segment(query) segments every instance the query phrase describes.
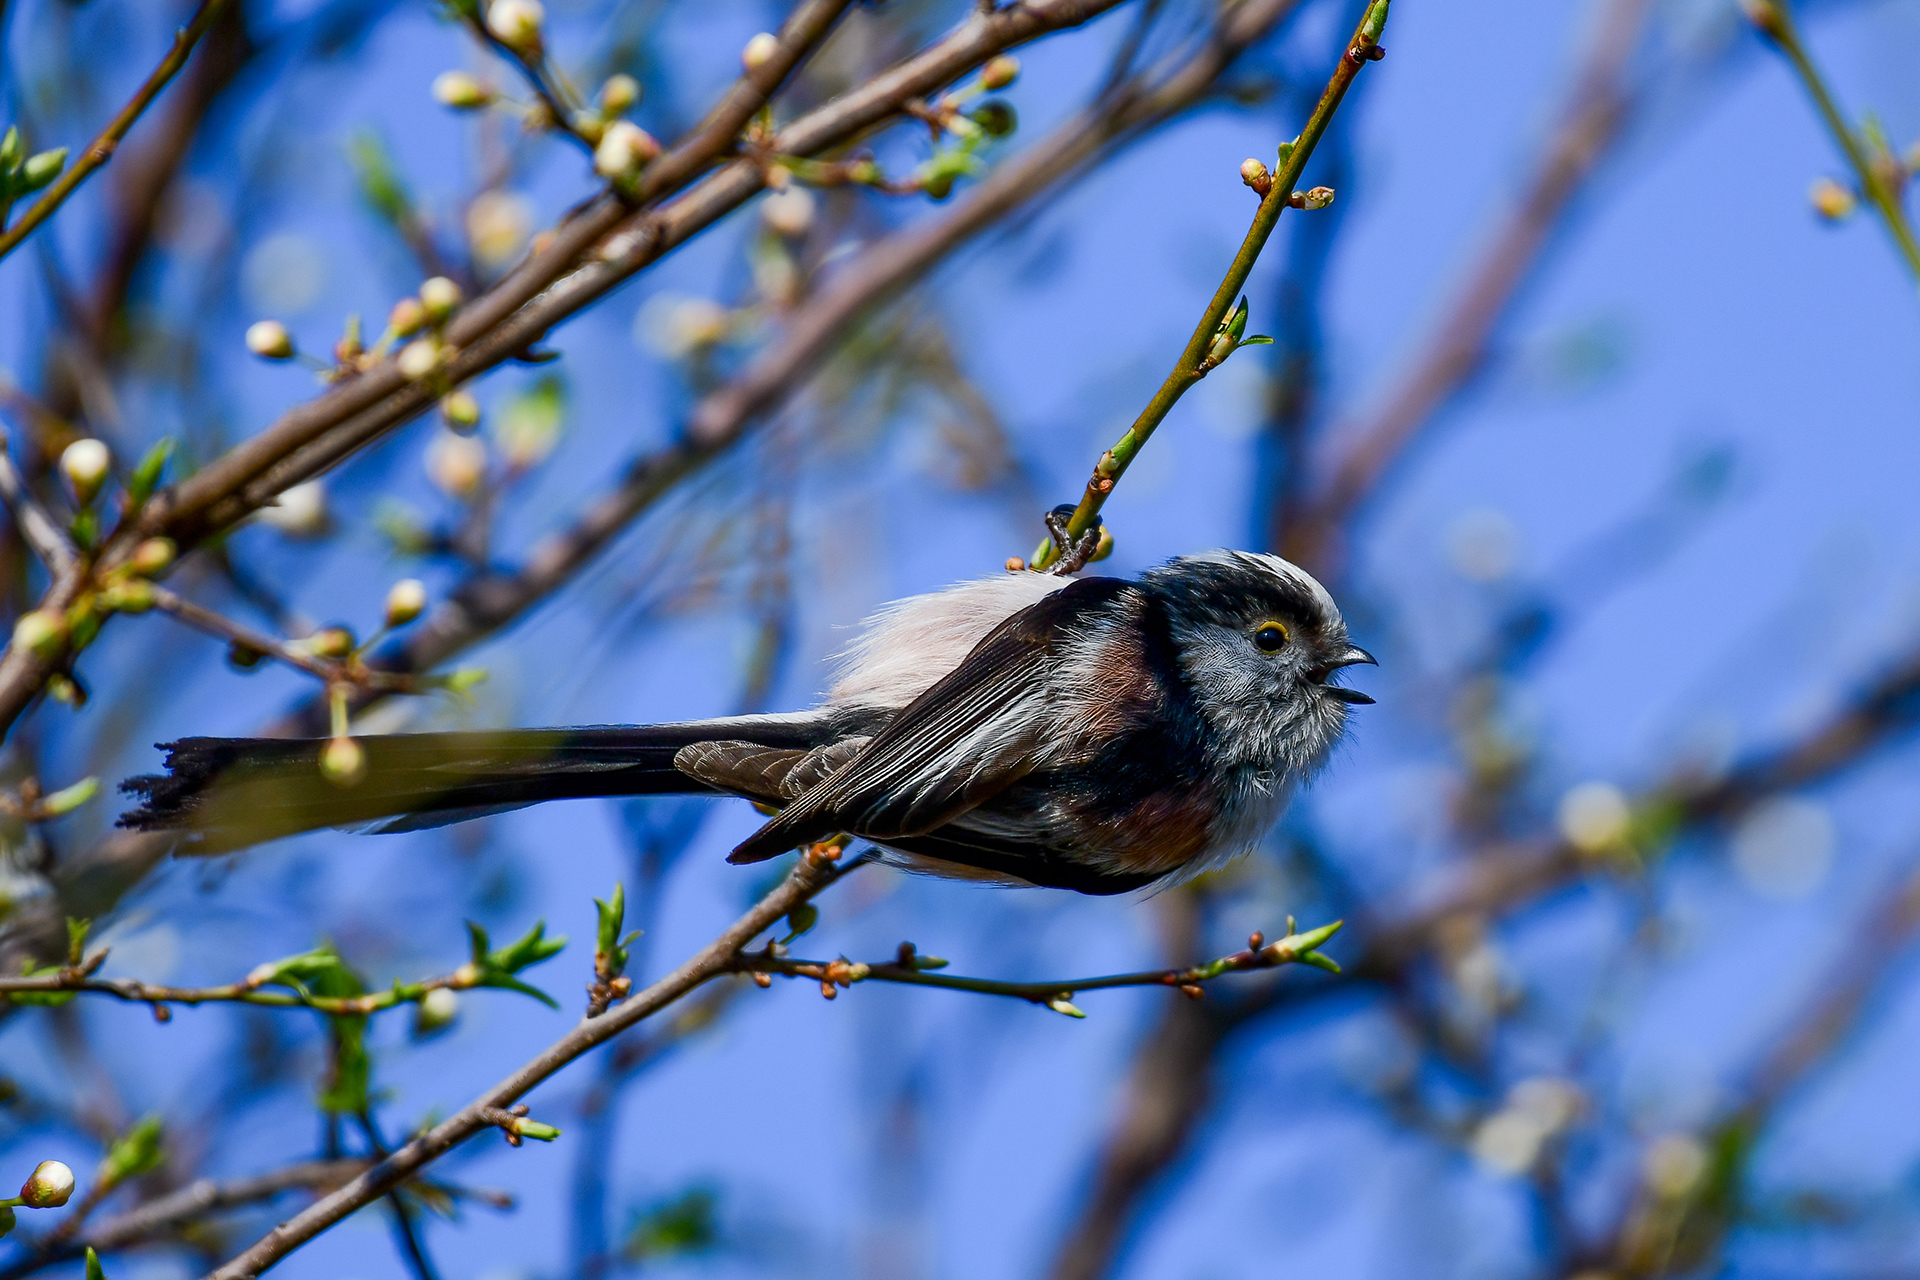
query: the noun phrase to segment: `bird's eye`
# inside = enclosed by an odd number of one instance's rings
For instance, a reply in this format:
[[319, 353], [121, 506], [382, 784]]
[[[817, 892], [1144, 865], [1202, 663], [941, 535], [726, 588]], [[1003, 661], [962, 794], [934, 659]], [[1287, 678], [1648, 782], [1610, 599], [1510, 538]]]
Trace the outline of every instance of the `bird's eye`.
[[1268, 621], [1261, 624], [1256, 630], [1253, 637], [1256, 647], [1265, 653], [1276, 653], [1285, 647], [1289, 640], [1289, 631], [1285, 625], [1276, 621]]

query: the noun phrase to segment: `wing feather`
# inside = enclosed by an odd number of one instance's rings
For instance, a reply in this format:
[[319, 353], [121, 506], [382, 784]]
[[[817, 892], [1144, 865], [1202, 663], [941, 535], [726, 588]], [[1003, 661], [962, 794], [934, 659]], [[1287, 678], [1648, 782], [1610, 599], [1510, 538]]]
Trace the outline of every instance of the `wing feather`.
[[1090, 614], [1104, 610], [1133, 587], [1119, 579], [1083, 579], [1011, 615], [984, 638], [957, 667], [900, 711], [850, 762], [802, 794], [732, 853], [730, 862], [757, 862], [838, 830], [882, 841], [927, 833], [989, 799], [1033, 769], [1047, 724], [1048, 672], [1061, 638]]

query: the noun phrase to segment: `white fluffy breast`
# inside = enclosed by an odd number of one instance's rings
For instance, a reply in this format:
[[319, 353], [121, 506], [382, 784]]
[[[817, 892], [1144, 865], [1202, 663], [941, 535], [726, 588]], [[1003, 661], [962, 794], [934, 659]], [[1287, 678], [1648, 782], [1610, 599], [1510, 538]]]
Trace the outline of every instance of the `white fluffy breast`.
[[868, 620], [860, 637], [841, 654], [841, 674], [829, 693], [829, 702], [845, 705], [904, 706], [953, 669], [998, 624], [1016, 612], [1071, 584], [1072, 579], [1031, 571], [1005, 574], [955, 585], [944, 590], [896, 601]]

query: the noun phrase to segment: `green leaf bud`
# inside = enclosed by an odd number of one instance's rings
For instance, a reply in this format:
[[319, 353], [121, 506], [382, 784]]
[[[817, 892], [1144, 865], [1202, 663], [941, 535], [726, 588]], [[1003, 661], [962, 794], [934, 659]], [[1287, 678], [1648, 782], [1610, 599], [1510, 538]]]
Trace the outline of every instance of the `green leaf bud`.
[[981, 85], [989, 91], [997, 91], [1006, 88], [1016, 80], [1021, 70], [1019, 59], [1011, 55], [1002, 54], [988, 61], [981, 69]]
[[63, 170], [69, 149], [63, 147], [38, 153], [26, 161], [21, 173], [20, 190], [24, 192], [37, 191], [54, 181]]
[[999, 99], [993, 99], [981, 104], [969, 116], [987, 135], [994, 137], [1006, 137], [1017, 129], [1017, 113], [1011, 104]]
[[13, 634], [13, 644], [43, 660], [50, 660], [59, 653], [67, 634], [66, 621], [60, 613], [50, 610], [36, 610], [23, 615], [16, 623]]

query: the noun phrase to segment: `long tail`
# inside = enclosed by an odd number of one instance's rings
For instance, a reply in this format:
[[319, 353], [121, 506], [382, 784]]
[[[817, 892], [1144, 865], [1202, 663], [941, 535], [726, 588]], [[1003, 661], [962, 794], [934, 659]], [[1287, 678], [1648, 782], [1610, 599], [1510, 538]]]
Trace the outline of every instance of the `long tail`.
[[366, 773], [350, 787], [331, 782], [319, 768], [324, 739], [244, 739], [190, 738], [164, 745], [167, 773], [130, 778], [121, 787], [143, 802], [118, 820], [122, 828], [185, 833], [181, 853], [214, 854], [318, 828], [380, 823], [379, 830], [412, 830], [549, 800], [590, 797], [713, 792], [716, 788], [674, 768], [674, 755], [684, 746], [719, 739], [755, 741], [767, 747], [807, 749], [819, 742], [820, 724], [805, 717], [745, 717], [685, 724], [371, 736], [355, 739], [366, 753]]

